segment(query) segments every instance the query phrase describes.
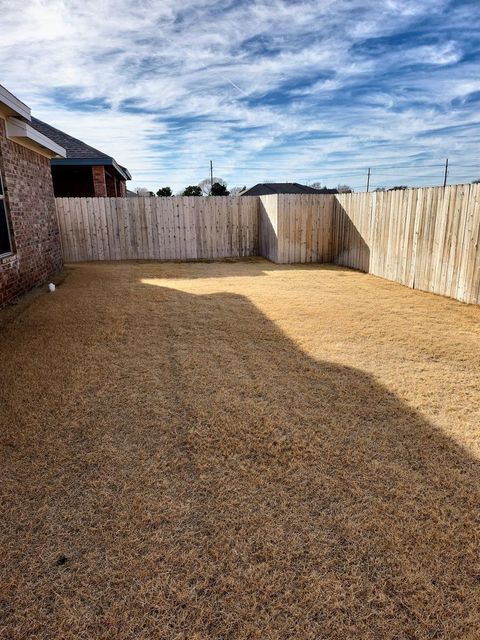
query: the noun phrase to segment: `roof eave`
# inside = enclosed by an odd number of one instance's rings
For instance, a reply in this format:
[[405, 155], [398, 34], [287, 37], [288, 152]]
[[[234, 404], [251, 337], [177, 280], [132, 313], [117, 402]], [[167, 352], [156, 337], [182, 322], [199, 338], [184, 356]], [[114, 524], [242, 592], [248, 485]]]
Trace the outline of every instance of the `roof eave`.
[[119, 174], [123, 176], [125, 180], [131, 180], [132, 178], [131, 174], [129, 172], [126, 168], [121, 166], [113, 159], [113, 165], [118, 172]]
[[0, 84], [0, 105], [2, 105], [7, 115], [14, 116], [20, 116], [31, 122], [31, 110], [28, 106], [13, 95], [4, 87]]
[[112, 158], [80, 158], [69, 157], [65, 158], [60, 158], [52, 159], [52, 165], [57, 166], [112, 166], [120, 175], [125, 180], [131, 180], [132, 178], [128, 170], [122, 167]]
[[42, 134], [32, 127], [29, 123], [14, 117], [9, 117], [6, 121], [6, 132], [8, 138], [20, 144], [34, 149], [34, 150], [51, 159], [58, 157], [63, 158], [67, 155], [64, 148], [59, 145], [46, 136]]

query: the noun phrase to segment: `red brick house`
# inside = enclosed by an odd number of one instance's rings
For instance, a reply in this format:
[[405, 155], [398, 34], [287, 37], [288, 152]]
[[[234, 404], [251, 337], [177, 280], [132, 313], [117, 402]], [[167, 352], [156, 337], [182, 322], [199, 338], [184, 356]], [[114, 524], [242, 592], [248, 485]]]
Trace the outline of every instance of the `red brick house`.
[[0, 85], [0, 307], [35, 286], [45, 282], [54, 273], [62, 268], [62, 256], [56, 212], [50, 165], [51, 158], [65, 157], [66, 152], [62, 147], [32, 127], [30, 108]]
[[51, 164], [54, 192], [56, 197], [127, 197], [126, 181], [131, 179], [131, 175], [126, 168], [118, 164], [114, 158], [94, 148], [80, 140], [33, 117], [31, 124], [35, 129], [55, 142], [66, 150], [66, 157], [52, 159]]

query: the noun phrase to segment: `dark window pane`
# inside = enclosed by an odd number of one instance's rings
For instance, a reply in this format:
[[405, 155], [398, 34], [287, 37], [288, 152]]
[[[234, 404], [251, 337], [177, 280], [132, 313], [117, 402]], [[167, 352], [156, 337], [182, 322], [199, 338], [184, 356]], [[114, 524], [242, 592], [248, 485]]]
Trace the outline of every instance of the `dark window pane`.
[[0, 255], [5, 253], [9, 253], [11, 250], [8, 227], [7, 223], [5, 207], [5, 203], [3, 199], [0, 199]]

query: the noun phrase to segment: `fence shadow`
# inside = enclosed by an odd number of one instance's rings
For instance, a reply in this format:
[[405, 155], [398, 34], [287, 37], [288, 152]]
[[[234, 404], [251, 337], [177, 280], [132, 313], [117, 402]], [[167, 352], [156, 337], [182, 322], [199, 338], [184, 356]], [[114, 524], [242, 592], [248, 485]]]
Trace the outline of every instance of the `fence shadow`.
[[335, 199], [333, 214], [332, 255], [332, 261], [336, 264], [349, 267], [355, 269], [368, 273], [370, 270], [370, 248], [360, 232], [338, 199]]
[[273, 207], [270, 201], [270, 208], [266, 203], [264, 199], [260, 198], [258, 211], [259, 221], [259, 244], [258, 242], [259, 255], [264, 257], [273, 262], [277, 262], [279, 241], [277, 229], [275, 227], [272, 220], [272, 216], [276, 217], [278, 214], [278, 198], [268, 198], [267, 201], [275, 200], [275, 204]]
[[[52, 321], [53, 338], [86, 364], [80, 381], [70, 392], [81, 396], [81, 404], [67, 397], [68, 422], [51, 421], [59, 435], [49, 437], [35, 455], [47, 462], [34, 470], [36, 491], [48, 486], [50, 500], [66, 506], [54, 511], [53, 538], [25, 528], [15, 535], [15, 551], [21, 562], [7, 563], [6, 628], [15, 638], [22, 611], [34, 611], [38, 638], [64, 637], [67, 619], [70, 637], [151, 637], [174, 638], [473, 638], [480, 629], [479, 521], [480, 463], [364, 371], [308, 357], [244, 296], [227, 293], [196, 295], [139, 282], [126, 296], [123, 283], [116, 282], [107, 301], [93, 288], [71, 288], [70, 309]], [[15, 501], [13, 515], [4, 513], [3, 528], [16, 532], [12, 518], [27, 524], [37, 508], [20, 482], [32, 459], [25, 455], [24, 468], [6, 469]], [[44, 562], [61, 548], [73, 559], [60, 579]], [[103, 342], [99, 353], [99, 334], [114, 322], [122, 327], [121, 338]], [[82, 341], [78, 341], [78, 309], [82, 309]], [[59, 460], [69, 460], [68, 468], [59, 469]], [[51, 483], [56, 474], [62, 478], [58, 487]], [[25, 583], [24, 566], [33, 566]]]

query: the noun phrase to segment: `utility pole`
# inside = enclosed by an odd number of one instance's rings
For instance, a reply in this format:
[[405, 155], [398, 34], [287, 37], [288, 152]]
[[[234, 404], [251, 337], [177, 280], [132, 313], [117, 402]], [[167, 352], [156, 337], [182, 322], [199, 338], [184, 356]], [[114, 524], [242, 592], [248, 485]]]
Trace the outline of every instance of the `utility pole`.
[[366, 191], [369, 192], [370, 178], [371, 172], [370, 168], [368, 168], [367, 181]]
[[212, 195], [213, 179], [213, 163], [214, 162], [210, 161], [210, 174], [211, 182], [210, 195]]
[[448, 166], [448, 158], [446, 159], [445, 168], [444, 180], [443, 187], [445, 188], [447, 184]]

